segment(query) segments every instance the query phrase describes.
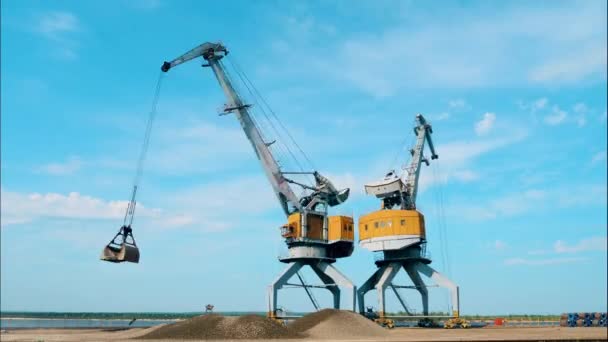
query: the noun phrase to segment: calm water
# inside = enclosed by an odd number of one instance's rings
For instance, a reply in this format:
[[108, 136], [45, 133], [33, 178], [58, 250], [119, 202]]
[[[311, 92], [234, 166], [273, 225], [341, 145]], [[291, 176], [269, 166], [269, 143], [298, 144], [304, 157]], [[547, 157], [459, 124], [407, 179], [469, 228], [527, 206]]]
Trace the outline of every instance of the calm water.
[[7, 329], [40, 328], [112, 328], [135, 327], [148, 327], [168, 323], [176, 322], [178, 320], [149, 320], [147, 319], [137, 320], [129, 326], [130, 319], [51, 319], [29, 318], [25, 319], [21, 318], [0, 318], [0, 329]]

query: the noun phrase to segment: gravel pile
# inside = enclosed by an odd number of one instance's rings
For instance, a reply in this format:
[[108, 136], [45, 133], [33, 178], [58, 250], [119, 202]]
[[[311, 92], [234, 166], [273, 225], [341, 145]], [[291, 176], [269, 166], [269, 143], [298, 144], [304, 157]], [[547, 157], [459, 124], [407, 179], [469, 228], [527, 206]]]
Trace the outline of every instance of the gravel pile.
[[196, 317], [183, 321], [161, 327], [154, 330], [147, 334], [140, 337], [142, 339], [214, 339], [218, 340], [227, 339], [278, 339], [297, 338], [301, 336], [275, 321], [261, 316], [253, 315], [249, 315], [237, 317], [226, 317], [214, 314], [209, 314]]
[[372, 321], [354, 312], [331, 309], [325, 309], [318, 312], [310, 314], [298, 319], [289, 325], [288, 327], [295, 332], [306, 334], [309, 337], [317, 339], [340, 339], [377, 338], [386, 337], [388, 332]]

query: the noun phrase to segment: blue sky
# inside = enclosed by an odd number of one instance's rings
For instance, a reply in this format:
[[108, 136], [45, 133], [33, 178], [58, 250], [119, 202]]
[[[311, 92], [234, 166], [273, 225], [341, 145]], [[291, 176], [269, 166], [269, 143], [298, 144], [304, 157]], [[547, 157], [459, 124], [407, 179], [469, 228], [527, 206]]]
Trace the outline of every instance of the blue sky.
[[[1, 310], [72, 311], [199, 311], [209, 302], [219, 310], [266, 310], [266, 287], [285, 266], [275, 259], [285, 250], [278, 228], [285, 219], [235, 118], [216, 115], [225, 100], [211, 72], [194, 61], [173, 70], [165, 78], [139, 198], [140, 204], [133, 229], [142, 253], [140, 265], [116, 265], [97, 261], [101, 249], [120, 226], [160, 65], [203, 42], [222, 40], [319, 170], [339, 185], [352, 188], [352, 198], [333, 212], [357, 216], [379, 208], [378, 200], [363, 195], [363, 184], [381, 178], [388, 169], [406, 164], [414, 115], [422, 112], [433, 125], [438, 161], [423, 170], [418, 205], [426, 216], [429, 247], [436, 268], [448, 274], [460, 287], [463, 314], [549, 313], [606, 310], [607, 163], [606, 158], [606, 1], [537, 1], [481, 2], [363, 1], [224, 1], [111, 1], [3, 1], [1, 14], [2, 62], [1, 192]], [[375, 270], [372, 253], [358, 247], [353, 255], [336, 265], [359, 286]], [[312, 310], [300, 290], [288, 290], [280, 301], [290, 310]], [[432, 309], [446, 309], [446, 292], [431, 289]], [[418, 297], [408, 292], [406, 300], [419, 309]], [[440, 219], [445, 219], [445, 238], [440, 239]], [[319, 291], [318, 298], [327, 304], [330, 296]], [[388, 308], [398, 309], [394, 299]]]

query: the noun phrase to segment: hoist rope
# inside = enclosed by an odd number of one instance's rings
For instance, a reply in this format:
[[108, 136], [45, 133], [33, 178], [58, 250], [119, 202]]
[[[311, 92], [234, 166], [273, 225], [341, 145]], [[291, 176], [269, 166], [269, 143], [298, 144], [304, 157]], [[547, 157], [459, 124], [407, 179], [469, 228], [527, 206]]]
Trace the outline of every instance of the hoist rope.
[[[264, 142], [268, 142], [272, 133], [267, 124], [262, 124], [265, 122], [256, 113], [257, 109], [259, 106], [258, 102], [255, 96], [251, 95], [256, 105], [248, 110], [248, 112], [254, 124], [257, 128]], [[243, 80], [243, 78], [232, 64], [232, 69], [242, 82], [234, 82], [235, 80], [231, 75], [230, 71], [220, 59], [219, 63], [222, 67], [227, 77], [230, 81], [233, 87], [237, 93], [241, 101], [243, 101], [242, 95], [243, 93], [242, 88], [239, 83], [242, 83], [247, 89], [248, 93], [253, 94], [246, 83]], [[272, 148], [278, 158], [274, 159], [281, 168], [281, 162], [288, 160], [286, 149], [283, 142], [279, 140], [277, 140], [273, 148]], [[267, 117], [266, 122], [272, 125], [272, 123]], [[266, 117], [268, 116], [264, 113]]]
[[[439, 233], [440, 246], [441, 260], [444, 271], [447, 277], [451, 279], [451, 272], [449, 252], [447, 230], [443, 200], [443, 179], [441, 179], [442, 175], [438, 165], [433, 164], [433, 181], [435, 185], [433, 190], [435, 199], [435, 206], [437, 221], [437, 225]], [[450, 299], [446, 295], [445, 299], [448, 307], [452, 310]]]
[[[231, 58], [227, 58], [232, 67], [252, 98], [255, 103], [257, 108], [261, 111], [263, 115], [277, 136], [277, 140], [280, 140], [278, 146], [285, 149], [299, 167], [300, 171], [304, 172], [304, 169], [297, 159], [295, 155], [287, 145], [282, 141], [283, 139], [279, 131], [275, 126], [270, 118], [258, 101], [257, 97], [252, 90], [253, 85], [248, 84], [247, 79], [243, 72], [237, 68]], [[224, 67], [225, 71], [227, 69]], [[261, 125], [257, 125], [258, 127]]]
[[164, 73], [160, 72], [157, 82], [150, 112], [148, 118], [144, 138], [141, 149], [136, 168], [136, 172], [133, 183], [133, 189], [130, 202], [127, 208], [123, 222], [123, 225], [130, 226], [133, 222], [136, 204], [136, 194], [143, 172], [144, 164], [149, 145], [153, 123], [157, 113], [157, 109], [162, 81], [164, 77]]
[[309, 164], [312, 169], [315, 169], [314, 165], [310, 159], [307, 155], [297, 143], [289, 131], [275, 113], [264, 98], [242, 70], [236, 61], [232, 61], [233, 58], [228, 58], [230, 62], [234, 64], [235, 68], [240, 71], [251, 86], [264, 105], [265, 105], [271, 114], [278, 123], [294, 145], [299, 151], [303, 156]]
[[[229, 57], [227, 59], [241, 81], [245, 86], [248, 92], [259, 109], [274, 132], [276, 136], [277, 146], [287, 151], [298, 168], [302, 172], [306, 171], [299, 159], [286, 142], [284, 136], [274, 123], [272, 119], [268, 114], [264, 107], [270, 112], [272, 116], [277, 123], [287, 135], [293, 144], [299, 151], [314, 171], [314, 166], [308, 157], [296, 142], [293, 137], [265, 100], [247, 75], [233, 58]], [[307, 177], [312, 184], [315, 184], [314, 180], [309, 174]]]
[[[446, 219], [445, 217], [444, 196], [443, 186], [440, 182], [439, 191], [440, 214], [442, 225], [441, 223], [441, 228], [442, 228], [445, 241], [445, 247], [444, 245], [445, 250], [447, 273], [448, 277], [451, 277], [451, 266], [449, 252], [449, 240]], [[441, 175], [441, 171], [438, 165], [439, 172]]]

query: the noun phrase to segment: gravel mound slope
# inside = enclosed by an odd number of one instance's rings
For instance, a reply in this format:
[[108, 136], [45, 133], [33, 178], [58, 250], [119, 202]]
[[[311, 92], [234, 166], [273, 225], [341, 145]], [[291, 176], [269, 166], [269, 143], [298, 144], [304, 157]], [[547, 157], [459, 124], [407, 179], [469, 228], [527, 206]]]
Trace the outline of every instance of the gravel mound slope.
[[138, 338], [143, 339], [214, 339], [218, 340], [227, 339], [279, 339], [296, 338], [301, 336], [273, 320], [261, 316], [253, 315], [249, 315], [237, 317], [226, 317], [214, 314], [209, 314], [196, 317], [183, 321], [161, 327]]
[[310, 314], [296, 320], [288, 326], [293, 332], [303, 333], [312, 338], [321, 339], [346, 339], [369, 338], [379, 338], [388, 336], [388, 332], [370, 320], [354, 312], [331, 309], [325, 309], [318, 312]]

